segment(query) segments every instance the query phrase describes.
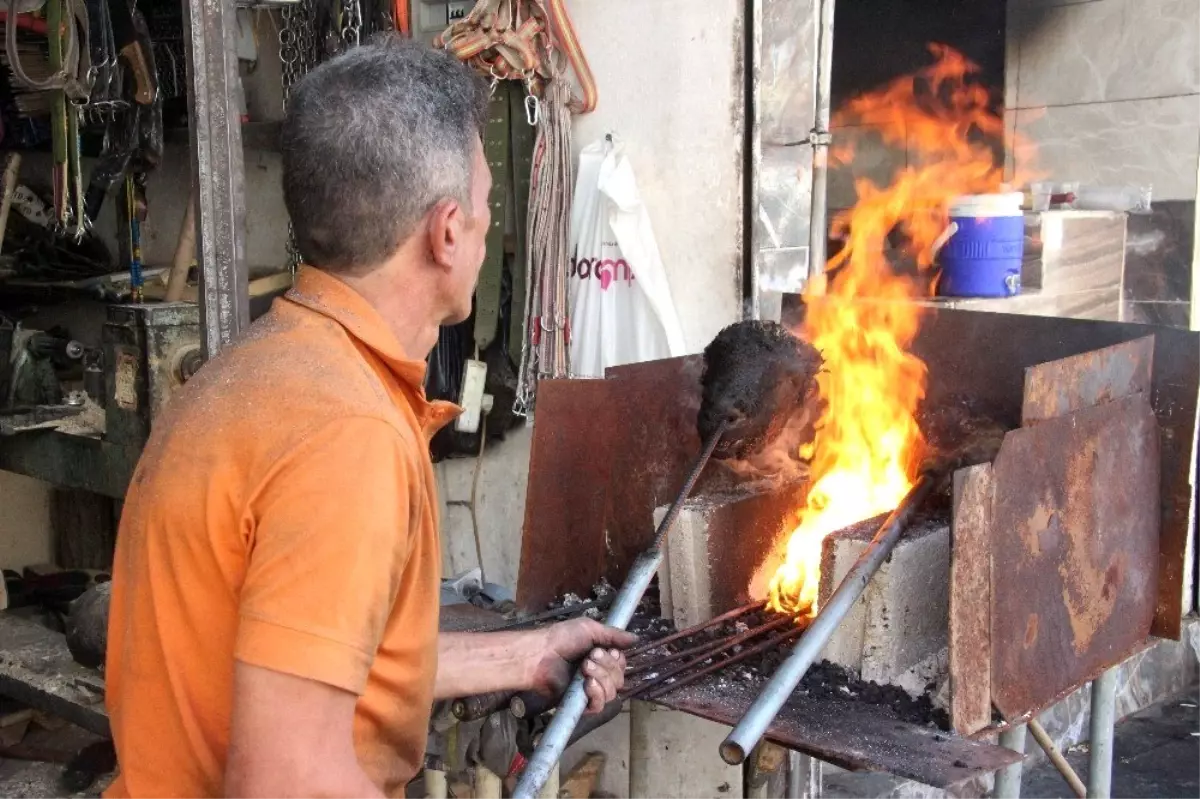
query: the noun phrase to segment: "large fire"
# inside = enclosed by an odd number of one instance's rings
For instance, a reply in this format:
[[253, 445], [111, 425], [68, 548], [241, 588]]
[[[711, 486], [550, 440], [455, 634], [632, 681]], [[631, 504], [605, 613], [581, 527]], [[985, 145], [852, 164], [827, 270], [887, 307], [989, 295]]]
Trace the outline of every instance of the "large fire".
[[[921, 309], [912, 299], [930, 290], [929, 271], [941, 237], [948, 227], [948, 206], [959, 195], [995, 192], [1003, 179], [995, 148], [1004, 138], [1004, 120], [989, 108], [989, 92], [971, 78], [977, 69], [959, 53], [943, 45], [930, 46], [936, 63], [916, 74], [896, 80], [878, 92], [858, 97], [836, 113], [833, 126], [853, 125], [873, 129], [886, 145], [908, 152], [906, 162], [885, 188], [865, 179], [856, 179], [857, 204], [833, 220], [833, 234], [844, 239], [845, 247], [828, 261], [828, 296], [809, 303], [801, 335], [823, 353], [826, 366], [818, 381], [825, 409], [810, 449], [800, 454], [811, 459], [812, 482], [796, 528], [788, 535], [784, 549], [762, 566], [751, 592], [769, 594], [769, 605], [777, 611], [812, 615], [817, 607], [822, 539], [829, 533], [896, 508], [912, 485], [926, 446], [915, 416], [925, 391], [926, 365], [908, 351], [920, 325]], [[897, 274], [887, 253], [889, 237], [901, 239], [892, 248], [918, 268], [912, 275]], [[834, 161], [849, 163], [855, 153], [848, 147], [834, 150]], [[880, 301], [854, 301], [868, 296]]]

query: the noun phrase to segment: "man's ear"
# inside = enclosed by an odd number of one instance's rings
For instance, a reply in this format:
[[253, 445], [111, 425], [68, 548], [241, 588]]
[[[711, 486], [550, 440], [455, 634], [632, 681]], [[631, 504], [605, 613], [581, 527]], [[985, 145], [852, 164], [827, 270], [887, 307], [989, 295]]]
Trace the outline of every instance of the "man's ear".
[[462, 244], [463, 238], [464, 212], [458, 202], [452, 199], [445, 199], [438, 202], [428, 213], [426, 223], [431, 255], [435, 263], [449, 269], [456, 261], [457, 250]]

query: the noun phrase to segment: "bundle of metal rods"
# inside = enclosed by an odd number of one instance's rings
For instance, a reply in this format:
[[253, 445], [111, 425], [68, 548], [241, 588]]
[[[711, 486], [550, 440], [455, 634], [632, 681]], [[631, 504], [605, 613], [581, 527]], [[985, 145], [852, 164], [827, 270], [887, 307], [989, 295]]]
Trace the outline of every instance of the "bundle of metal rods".
[[[640, 646], [628, 652], [629, 666], [626, 671], [627, 688], [622, 697], [653, 700], [729, 667], [773, 649], [784, 646], [802, 634], [808, 621], [784, 614], [774, 615], [753, 627], [737, 628], [737, 623], [764, 611], [766, 604], [760, 601], [737, 608], [702, 623]], [[734, 625], [734, 633], [715, 637], [709, 633], [723, 625]], [[684, 648], [673, 650], [670, 645], [682, 643]]]

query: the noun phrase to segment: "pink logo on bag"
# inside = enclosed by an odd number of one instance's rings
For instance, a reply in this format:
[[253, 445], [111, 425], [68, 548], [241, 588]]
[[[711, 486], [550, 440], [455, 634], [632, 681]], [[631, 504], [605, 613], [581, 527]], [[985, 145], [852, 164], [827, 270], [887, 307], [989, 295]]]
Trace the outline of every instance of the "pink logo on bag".
[[614, 280], [623, 280], [630, 285], [635, 279], [632, 269], [626, 260], [622, 258], [615, 259], [587, 258], [577, 259], [573, 256], [570, 260], [570, 277], [584, 280], [594, 278], [600, 281], [601, 289], [606, 291]]

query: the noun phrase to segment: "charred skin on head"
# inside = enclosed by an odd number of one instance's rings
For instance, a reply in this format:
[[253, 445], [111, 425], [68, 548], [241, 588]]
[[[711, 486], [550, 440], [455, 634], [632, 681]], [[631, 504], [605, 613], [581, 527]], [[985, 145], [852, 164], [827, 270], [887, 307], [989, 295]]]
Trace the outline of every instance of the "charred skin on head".
[[[702, 397], [697, 424], [701, 440], [707, 440], [723, 421], [727, 422], [726, 430], [713, 456], [723, 460], [743, 460], [756, 455], [777, 439], [785, 428], [799, 419], [810, 428], [820, 416], [816, 377], [822, 366], [822, 358], [817, 350], [776, 323], [751, 320], [736, 323], [723, 329], [704, 350], [705, 368], [701, 381]], [[797, 446], [813, 439], [810, 431]]]

